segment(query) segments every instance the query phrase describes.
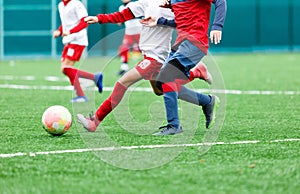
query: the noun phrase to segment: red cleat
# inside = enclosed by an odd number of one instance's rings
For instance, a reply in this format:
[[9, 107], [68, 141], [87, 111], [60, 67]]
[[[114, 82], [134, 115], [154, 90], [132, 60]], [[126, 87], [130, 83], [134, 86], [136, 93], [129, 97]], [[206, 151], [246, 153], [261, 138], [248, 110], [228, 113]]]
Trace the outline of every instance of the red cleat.
[[208, 71], [206, 66], [203, 62], [199, 62], [195, 67], [190, 70], [190, 74], [191, 72], [193, 76], [193, 78], [197, 78], [201, 79], [205, 81], [209, 84], [212, 84], [212, 77], [210, 73]]
[[80, 124], [88, 131], [91, 132], [95, 132], [97, 128], [97, 127], [100, 123], [100, 121], [96, 118], [94, 117], [96, 116], [91, 116], [88, 118], [84, 116], [81, 114], [77, 114], [77, 119]]

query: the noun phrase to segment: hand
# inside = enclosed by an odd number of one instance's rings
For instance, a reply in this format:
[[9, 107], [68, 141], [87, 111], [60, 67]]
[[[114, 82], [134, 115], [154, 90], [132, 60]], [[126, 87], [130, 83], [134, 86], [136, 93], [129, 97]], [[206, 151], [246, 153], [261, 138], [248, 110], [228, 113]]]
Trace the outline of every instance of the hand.
[[58, 30], [55, 30], [53, 33], [53, 37], [56, 38], [60, 36], [61, 34], [62, 33]]
[[98, 17], [96, 16], [88, 16], [84, 18], [84, 21], [89, 24], [97, 23], [98, 21]]
[[158, 18], [150, 16], [151, 17], [144, 18], [140, 20], [140, 23], [145, 26], [149, 27], [153, 27], [157, 26], [157, 22]]
[[222, 35], [222, 31], [216, 30], [212, 30], [210, 33], [210, 37], [211, 43], [218, 44], [220, 43]]
[[66, 36], [70, 35], [70, 31], [66, 31], [62, 33], [63, 38], [65, 36]]
[[161, 5], [160, 3], [159, 7], [166, 8], [171, 8], [171, 5], [170, 0], [162, 0]]

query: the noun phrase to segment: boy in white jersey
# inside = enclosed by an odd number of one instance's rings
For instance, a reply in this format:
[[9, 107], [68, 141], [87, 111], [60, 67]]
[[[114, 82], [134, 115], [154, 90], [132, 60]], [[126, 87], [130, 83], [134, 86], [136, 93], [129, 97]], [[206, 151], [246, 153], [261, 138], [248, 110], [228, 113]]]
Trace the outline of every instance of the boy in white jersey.
[[[142, 26], [140, 23], [138, 18], [135, 18], [124, 22], [125, 26], [125, 31], [122, 43], [119, 48], [119, 55], [121, 59], [122, 62], [120, 70], [118, 74], [122, 75], [128, 70], [129, 52], [131, 50], [135, 53], [140, 53], [139, 49], [138, 45], [139, 45], [140, 34]], [[120, 12], [127, 8], [132, 3], [131, 0], [122, 0], [122, 4], [119, 8], [119, 12]], [[123, 23], [119, 23], [120, 26]]]
[[[164, 27], [160, 26], [152, 27], [143, 26], [141, 32], [139, 46], [145, 59], [141, 61], [134, 67], [127, 72], [117, 81], [111, 94], [101, 105], [93, 116], [88, 119], [81, 114], [76, 115], [78, 120], [89, 132], [94, 132], [100, 123], [119, 103], [123, 97], [127, 89], [133, 84], [142, 79], [149, 80], [153, 89], [155, 94], [160, 95], [163, 93], [155, 87], [155, 79], [170, 51], [173, 28]], [[174, 19], [174, 15], [170, 9], [160, 8], [160, 0], [140, 0], [135, 2], [134, 2], [127, 8], [120, 12], [109, 14], [100, 14], [96, 16], [89, 16], [84, 19], [88, 23], [114, 23], [123, 22], [131, 19], [137, 17], [145, 16], [146, 20], [150, 15], [158, 18], [163, 17], [167, 19]], [[203, 72], [203, 64], [200, 66], [201, 72], [197, 68], [190, 74], [194, 75], [193, 79], [196, 77], [206, 80], [208, 79], [208, 74], [205, 67]], [[189, 89], [183, 87], [182, 93], [178, 95], [181, 100], [192, 101], [197, 105], [198, 101], [193, 99], [187, 94]]]
[[73, 98], [71, 101], [72, 103], [77, 102], [86, 102], [87, 100], [79, 82], [79, 77], [87, 79], [93, 80], [97, 86], [100, 93], [102, 92], [102, 74], [94, 74], [86, 72], [73, 68], [74, 64], [79, 61], [83, 51], [88, 44], [87, 32], [86, 27], [89, 25], [83, 19], [88, 16], [87, 11], [81, 1], [77, 0], [63, 0], [58, 4], [58, 8], [61, 21], [61, 25], [57, 30], [53, 32], [53, 37], [56, 38], [63, 35], [62, 41], [64, 45], [64, 48], [62, 52], [61, 65], [62, 72], [68, 77], [76, 92], [77, 97]]

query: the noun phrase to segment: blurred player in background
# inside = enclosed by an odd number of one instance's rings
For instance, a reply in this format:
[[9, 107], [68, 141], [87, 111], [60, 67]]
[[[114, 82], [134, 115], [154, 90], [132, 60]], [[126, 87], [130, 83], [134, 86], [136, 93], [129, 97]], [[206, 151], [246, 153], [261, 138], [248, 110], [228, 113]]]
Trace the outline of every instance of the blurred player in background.
[[[77, 115], [78, 122], [82, 124], [84, 128], [91, 132], [94, 132], [100, 123], [120, 102], [128, 88], [133, 84], [143, 79], [150, 80], [151, 85], [155, 94], [162, 95], [162, 92], [155, 87], [155, 79], [170, 51], [173, 28], [159, 26], [151, 27], [143, 26], [142, 28], [139, 45], [145, 60], [140, 61], [136, 66], [128, 71], [117, 81], [111, 94], [100, 106], [94, 115], [90, 115], [89, 119], [80, 114]], [[164, 20], [164, 18], [171, 20], [174, 19], [174, 15], [170, 9], [160, 8], [161, 0], [140, 0], [133, 3], [121, 12], [118, 12], [110, 14], [100, 14], [96, 16], [90, 16], [84, 19], [89, 23], [114, 23], [123, 22], [134, 18], [143, 16], [148, 17], [151, 15]], [[199, 99], [201, 95], [183, 86], [181, 91], [178, 97], [183, 100], [199, 105]], [[208, 72], [205, 65], [203, 63], [192, 70], [194, 77], [190, 76], [191, 80], [197, 77], [209, 82]]]
[[89, 25], [83, 20], [88, 15], [85, 7], [80, 0], [63, 0], [58, 4], [58, 8], [61, 21], [61, 25], [57, 30], [53, 32], [53, 37], [56, 38], [62, 36], [62, 40], [64, 47], [62, 52], [61, 65], [62, 72], [68, 77], [72, 86], [73, 86], [77, 96], [71, 100], [72, 103], [77, 102], [85, 102], [88, 100], [83, 91], [81, 87], [79, 82], [79, 78], [83, 78], [93, 80], [97, 86], [100, 93], [102, 92], [102, 79], [103, 77], [101, 73], [97, 74], [93, 74], [88, 72], [82, 71], [73, 67], [76, 62], [79, 61], [84, 50], [88, 44], [88, 40], [86, 27]]
[[[211, 42], [216, 44], [220, 43], [222, 30], [226, 15], [226, 0], [164, 0], [163, 6], [169, 7], [170, 5], [175, 16], [176, 26], [178, 35], [171, 52], [159, 74], [157, 77], [156, 86], [163, 91], [166, 114], [168, 124], [161, 129], [156, 135], [171, 135], [179, 133], [183, 131], [179, 121], [178, 108], [178, 98], [184, 84], [188, 82], [190, 75], [189, 71], [207, 54], [209, 43], [208, 33], [210, 18], [211, 7], [212, 3], [215, 5], [215, 15], [210, 35]], [[208, 95], [202, 94], [201, 103], [203, 111], [206, 118], [206, 128], [210, 128], [214, 124], [216, 111], [219, 103], [218, 97], [213, 95]]]
[[[140, 52], [138, 45], [139, 43], [141, 29], [142, 27], [140, 23], [138, 18], [134, 18], [126, 21], [124, 22], [125, 26], [125, 33], [123, 38], [122, 43], [119, 48], [119, 55], [121, 59], [122, 62], [120, 70], [117, 74], [122, 75], [128, 70], [129, 52], [131, 49], [134, 56], [135, 55]], [[122, 0], [122, 4], [119, 8], [119, 12], [120, 12], [127, 8], [132, 3], [131, 0]], [[117, 23], [120, 25], [123, 23]]]

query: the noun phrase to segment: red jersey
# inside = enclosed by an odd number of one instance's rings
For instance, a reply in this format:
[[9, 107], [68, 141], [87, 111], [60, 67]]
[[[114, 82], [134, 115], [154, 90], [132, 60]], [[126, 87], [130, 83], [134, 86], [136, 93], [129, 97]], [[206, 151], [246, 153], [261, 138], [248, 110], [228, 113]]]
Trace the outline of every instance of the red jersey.
[[208, 39], [208, 32], [210, 20], [210, 14], [212, 2], [214, 0], [171, 0], [171, 4], [175, 17], [175, 21], [178, 27], [176, 27], [178, 35], [174, 45], [175, 47], [181, 42], [186, 39], [190, 41], [204, 52], [207, 53], [208, 48], [209, 44]]

